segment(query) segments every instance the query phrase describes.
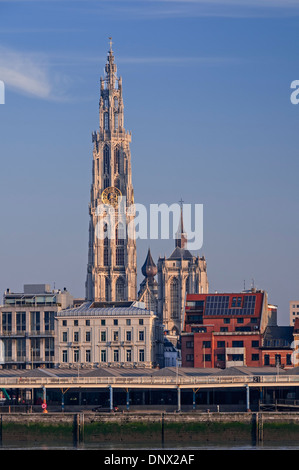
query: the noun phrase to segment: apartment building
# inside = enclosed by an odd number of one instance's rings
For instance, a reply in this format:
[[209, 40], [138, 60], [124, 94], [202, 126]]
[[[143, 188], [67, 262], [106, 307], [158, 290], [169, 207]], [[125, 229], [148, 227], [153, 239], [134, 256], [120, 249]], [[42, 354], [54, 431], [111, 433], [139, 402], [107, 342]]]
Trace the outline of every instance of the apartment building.
[[291, 300], [289, 304], [290, 325], [290, 326], [294, 326], [295, 324], [296, 319], [299, 318], [299, 300]]
[[71, 306], [73, 299], [69, 292], [65, 289], [61, 290], [51, 290], [50, 285], [46, 284], [25, 284], [23, 293], [12, 293], [8, 288], [3, 297], [3, 304], [0, 308], [0, 334], [1, 354], [0, 367], [5, 368], [20, 368], [53, 367], [55, 354], [55, 317], [58, 311]]
[[253, 290], [248, 292], [234, 293], [196, 294], [187, 294], [183, 328], [181, 337], [182, 367], [213, 367], [225, 368], [233, 366], [243, 366], [258, 367], [262, 365], [262, 354], [261, 350], [263, 334], [267, 326], [275, 326], [277, 321], [276, 308], [268, 305], [267, 292]]

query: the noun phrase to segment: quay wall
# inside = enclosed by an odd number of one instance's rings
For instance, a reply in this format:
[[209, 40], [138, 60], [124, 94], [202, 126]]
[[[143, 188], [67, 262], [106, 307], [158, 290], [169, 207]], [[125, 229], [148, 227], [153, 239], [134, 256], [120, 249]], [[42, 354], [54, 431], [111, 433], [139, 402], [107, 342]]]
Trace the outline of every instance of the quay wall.
[[180, 444], [185, 445], [215, 443], [236, 443], [253, 444], [282, 441], [288, 444], [295, 444], [299, 442], [299, 413], [287, 412], [271, 412], [255, 413], [251, 412], [237, 413], [206, 412], [178, 413], [136, 413], [132, 412], [122, 413], [85, 413], [5, 413], [0, 416], [0, 440], [2, 444], [13, 442], [57, 442], [88, 443], [115, 444], [146, 443], [150, 445], [161, 445]]

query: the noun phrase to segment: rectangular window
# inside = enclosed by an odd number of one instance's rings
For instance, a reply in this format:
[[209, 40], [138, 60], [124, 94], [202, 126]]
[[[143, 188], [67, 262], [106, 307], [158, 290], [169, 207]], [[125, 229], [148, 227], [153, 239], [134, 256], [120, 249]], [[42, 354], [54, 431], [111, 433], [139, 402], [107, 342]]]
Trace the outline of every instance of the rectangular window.
[[90, 331], [86, 331], [86, 342], [90, 342], [91, 340], [91, 332]]
[[44, 323], [45, 331], [54, 331], [54, 312], [52, 312], [46, 311], [44, 314]]
[[79, 362], [79, 350], [77, 349], [75, 350], [74, 351], [74, 362], [77, 363]]
[[102, 342], [106, 342], [106, 331], [101, 331], [100, 334], [100, 341]]
[[144, 341], [144, 331], [142, 330], [140, 331], [139, 332], [139, 341]]
[[259, 347], [259, 341], [257, 340], [253, 340], [252, 343], [252, 347]]
[[211, 342], [209, 341], [203, 341], [203, 347], [206, 348], [211, 348]]
[[132, 360], [132, 352], [131, 350], [127, 350], [126, 353], [126, 360], [127, 362], [131, 362]]
[[101, 326], [105, 326], [105, 319], [101, 319]]
[[119, 337], [119, 332], [118, 331], [114, 331], [113, 334], [113, 339], [114, 341], [118, 341]]
[[79, 331], [75, 331], [74, 334], [74, 342], [79, 342]]
[[50, 361], [54, 360], [54, 338], [45, 338], [45, 359], [46, 361]]
[[114, 357], [113, 355], [114, 359], [114, 362], [118, 362], [119, 360], [119, 351], [118, 350], [114, 350]]
[[238, 316], [237, 321], [237, 323], [244, 323], [244, 318], [239, 318]]
[[126, 339], [127, 341], [131, 341], [132, 335], [131, 336], [131, 331], [127, 331], [126, 334]]
[[140, 362], [144, 362], [145, 358], [144, 350], [142, 349], [140, 350], [139, 351], [139, 360]]
[[26, 359], [26, 348], [25, 339], [21, 338], [23, 339], [18, 339], [16, 340], [17, 358], [18, 361], [25, 361]]
[[62, 326], [67, 326], [67, 320], [63, 320], [62, 322]]
[[139, 319], [139, 325], [143, 325], [144, 323], [143, 324], [143, 319]]
[[225, 360], [225, 355], [223, 354], [217, 354], [217, 360], [221, 362], [224, 362]]
[[106, 350], [101, 350], [101, 362], [107, 362], [107, 355]]
[[66, 331], [62, 332], [62, 340], [63, 342], [67, 342], [68, 340], [68, 333], [69, 332]]
[[113, 322], [114, 326], [117, 326], [118, 324], [118, 320], [116, 319], [115, 318]]
[[252, 354], [252, 361], [259, 361], [259, 354]]
[[189, 362], [194, 361], [194, 355], [192, 354], [188, 355], [186, 355], [186, 361]]
[[131, 319], [126, 319], [126, 325], [129, 325], [127, 326], [131, 325]]
[[40, 312], [30, 312], [31, 322], [30, 326], [31, 328], [31, 332], [35, 332], [40, 331]]
[[2, 313], [2, 331], [5, 332], [11, 332], [12, 330], [12, 313], [10, 312], [6, 312]]
[[217, 348], [225, 348], [225, 341], [217, 341]]
[[244, 347], [244, 345], [243, 341], [239, 340], [237, 341], [232, 341], [232, 346], [233, 348], [237, 348]]
[[62, 361], [63, 363], [67, 363], [68, 361], [68, 352], [67, 350], [63, 350], [62, 353]]
[[74, 320], [74, 326], [78, 326], [78, 320]]
[[91, 352], [90, 350], [86, 350], [86, 356], [85, 354], [86, 358], [86, 362], [91, 362]]
[[276, 354], [275, 357], [275, 365], [281, 365], [281, 356], [280, 354]]
[[204, 361], [206, 362], [210, 362], [211, 360], [211, 355], [209, 354], [207, 354], [203, 356]]
[[17, 332], [25, 331], [26, 329], [26, 313], [24, 312], [17, 312], [16, 315], [16, 328]]
[[243, 354], [232, 354], [232, 360], [234, 361], [238, 361], [242, 362], [244, 361], [244, 357]]
[[264, 357], [264, 364], [265, 366], [269, 366], [270, 364], [270, 358], [268, 354], [267, 353]]
[[186, 348], [193, 348], [194, 346], [194, 342], [192, 341], [187, 341], [186, 344]]

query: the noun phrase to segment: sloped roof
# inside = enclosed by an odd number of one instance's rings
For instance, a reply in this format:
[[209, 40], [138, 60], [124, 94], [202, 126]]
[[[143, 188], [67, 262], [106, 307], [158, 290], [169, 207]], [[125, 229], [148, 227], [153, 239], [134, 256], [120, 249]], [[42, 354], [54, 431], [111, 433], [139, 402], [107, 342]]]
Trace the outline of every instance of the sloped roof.
[[279, 348], [284, 347], [289, 347], [293, 341], [293, 326], [267, 326], [265, 330], [263, 346], [264, 348], [271, 347]]
[[189, 250], [184, 249], [177, 246], [172, 253], [168, 259], [192, 259], [193, 257]]
[[141, 308], [137, 302], [135, 307], [134, 302], [122, 303], [121, 301], [117, 306], [117, 303], [107, 303], [85, 302], [78, 307], [65, 309], [58, 312], [56, 317], [89, 315], [90, 316], [102, 316], [135, 315], [152, 315], [153, 312], [144, 308]]
[[[213, 375], [224, 375], [228, 376], [247, 375], [276, 375], [277, 373], [277, 368], [275, 367], [250, 367], [244, 366], [236, 367], [232, 366], [225, 369], [222, 369], [218, 372]], [[283, 369], [279, 369], [279, 374], [286, 374], [286, 371]]]

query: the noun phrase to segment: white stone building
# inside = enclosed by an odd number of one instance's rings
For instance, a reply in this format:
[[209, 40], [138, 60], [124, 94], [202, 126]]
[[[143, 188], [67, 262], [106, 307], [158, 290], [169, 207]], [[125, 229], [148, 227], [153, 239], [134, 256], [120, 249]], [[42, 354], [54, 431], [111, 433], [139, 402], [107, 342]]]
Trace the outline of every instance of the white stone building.
[[120, 367], [153, 367], [163, 365], [163, 335], [162, 326], [154, 312], [145, 309], [141, 303], [135, 302], [119, 302], [115, 303], [99, 302], [86, 302], [79, 307], [60, 311], [56, 317], [56, 355], [55, 360], [56, 366], [64, 367], [68, 365], [72, 367], [105, 367], [109, 366]]

